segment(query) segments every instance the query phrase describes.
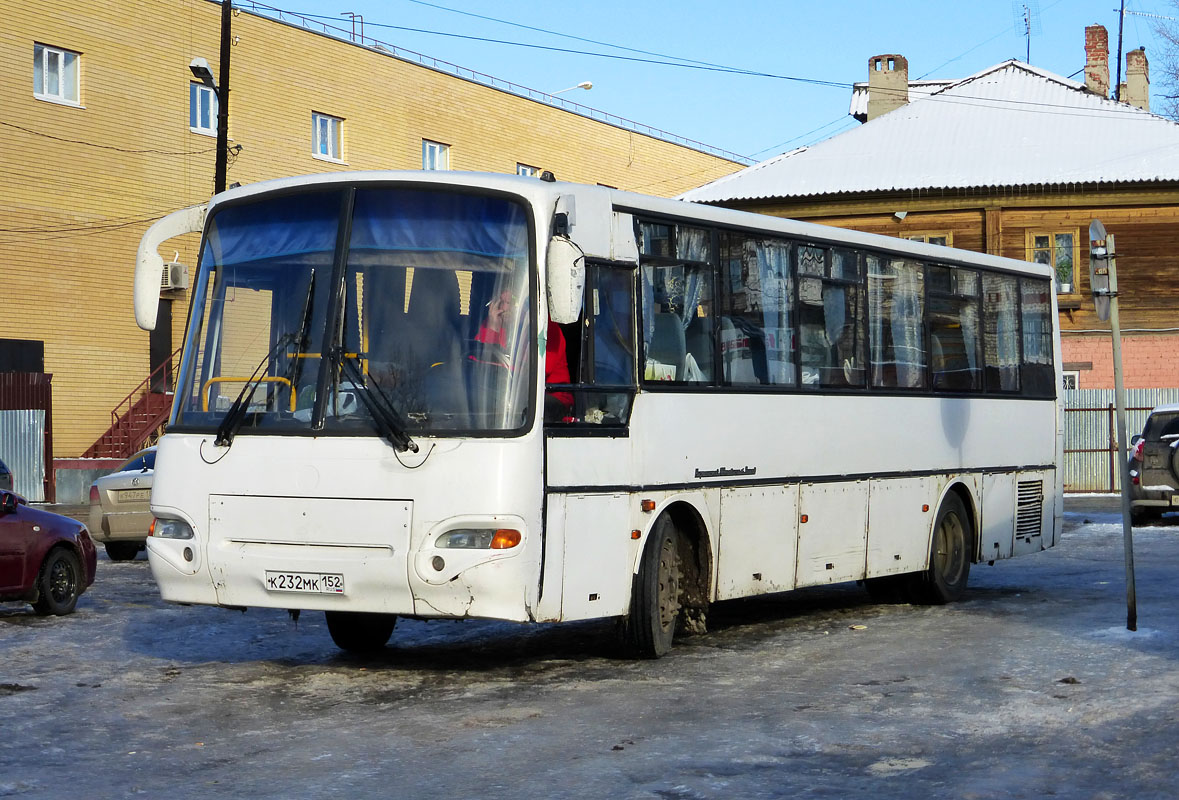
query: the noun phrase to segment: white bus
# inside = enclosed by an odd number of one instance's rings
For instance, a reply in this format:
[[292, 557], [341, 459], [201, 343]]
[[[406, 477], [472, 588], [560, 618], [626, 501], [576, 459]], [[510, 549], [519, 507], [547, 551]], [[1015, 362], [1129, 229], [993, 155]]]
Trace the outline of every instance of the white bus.
[[172, 235], [204, 230], [174, 408], [158, 450], [149, 561], [164, 600], [177, 603], [324, 611], [334, 642], [357, 652], [385, 647], [397, 616], [548, 622], [616, 617], [627, 648], [644, 658], [666, 654], [676, 632], [700, 632], [712, 602], [822, 584], [862, 580], [872, 594], [940, 604], [962, 596], [971, 566], [1052, 547], [1061, 532], [1060, 350], [1050, 267], [904, 240], [553, 180], [450, 172], [359, 172], [283, 179], [237, 188], [158, 222], [143, 239], [136, 278], [136, 314], [141, 327], [153, 326], [162, 266], [156, 247]]

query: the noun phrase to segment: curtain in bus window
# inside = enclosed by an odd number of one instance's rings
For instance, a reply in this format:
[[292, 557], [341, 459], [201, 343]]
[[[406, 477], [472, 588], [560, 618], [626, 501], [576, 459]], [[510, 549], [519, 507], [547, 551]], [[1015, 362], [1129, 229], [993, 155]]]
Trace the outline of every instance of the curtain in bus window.
[[984, 273], [982, 277], [984, 318], [984, 353], [986, 386], [987, 392], [1013, 392], [1019, 390], [1020, 355], [1017, 280], [1015, 276]]
[[364, 251], [375, 251], [386, 263], [395, 254], [403, 254], [402, 263], [407, 265], [452, 267], [461, 262], [476, 266], [503, 269], [507, 261], [513, 268], [527, 264], [529, 250], [527, 216], [524, 206], [501, 198], [443, 192], [396, 190], [370, 190], [357, 193], [350, 250], [353, 260], [362, 261]]
[[203, 261], [205, 265], [228, 266], [265, 260], [272, 262], [283, 260], [291, 262], [318, 254], [331, 254], [334, 249], [338, 224], [338, 215], [324, 210], [334, 211], [339, 201], [336, 194], [314, 193], [295, 195], [266, 202], [228, 207], [214, 216], [209, 227]]
[[793, 290], [789, 243], [777, 240], [753, 240], [738, 234], [722, 234], [720, 255], [722, 291], [718, 322], [724, 382], [735, 385], [748, 384], [792, 385], [795, 381], [793, 358], [794, 337], [790, 327], [793, 313]]
[[694, 266], [674, 265], [665, 266], [645, 264], [642, 269], [644, 352], [644, 376], [646, 380], [668, 380], [682, 382], [705, 382], [711, 380], [712, 371], [711, 310], [711, 283], [703, 268]]
[[802, 368], [802, 387], [832, 387], [863, 386], [865, 373], [863, 363], [863, 295], [860, 285], [858, 256], [854, 252], [812, 247], [799, 247], [798, 254], [800, 357]]
[[1022, 381], [1024, 394], [1039, 397], [1056, 397], [1053, 362], [1053, 344], [1050, 295], [1051, 288], [1049, 282], [1023, 277], [1020, 281], [1023, 341]]
[[793, 293], [790, 264], [790, 247], [788, 243], [772, 240], [764, 240], [756, 243], [756, 255], [763, 313], [763, 336], [766, 364], [766, 382], [775, 385], [791, 385], [795, 383], [793, 359], [793, 332], [791, 328]]
[[982, 389], [982, 370], [979, 362], [978, 273], [971, 270], [956, 269], [940, 266], [928, 266], [927, 273], [929, 297], [928, 319], [930, 334], [930, 358], [933, 390], [938, 391], [977, 391]]
[[926, 357], [924, 335], [924, 278], [922, 264], [900, 260], [886, 260], [868, 257], [869, 317], [871, 332], [871, 372], [873, 385], [884, 388], [921, 388], [925, 386]]

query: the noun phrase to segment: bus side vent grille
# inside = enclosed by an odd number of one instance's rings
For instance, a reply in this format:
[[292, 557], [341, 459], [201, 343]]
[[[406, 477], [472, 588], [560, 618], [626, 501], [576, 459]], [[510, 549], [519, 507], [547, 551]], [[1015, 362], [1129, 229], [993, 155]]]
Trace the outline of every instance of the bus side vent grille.
[[1016, 537], [1041, 535], [1041, 530], [1043, 499], [1043, 481], [1038, 481], [1018, 482], [1017, 491], [1017, 504]]

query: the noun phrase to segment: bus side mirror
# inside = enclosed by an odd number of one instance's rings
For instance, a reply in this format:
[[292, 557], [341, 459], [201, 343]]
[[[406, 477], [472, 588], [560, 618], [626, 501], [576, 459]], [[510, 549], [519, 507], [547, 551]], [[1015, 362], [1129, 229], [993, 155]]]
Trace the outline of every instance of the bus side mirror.
[[547, 251], [546, 265], [548, 310], [550, 320], [558, 324], [566, 324], [576, 322], [580, 315], [584, 296], [585, 278], [585, 257], [580, 247], [567, 237], [562, 235], [556, 235], [550, 240]]
[[145, 330], [154, 330], [156, 321], [162, 281], [165, 265], [158, 252], [158, 246], [168, 239], [187, 233], [199, 232], [203, 229], [206, 209], [206, 205], [202, 204], [173, 212], [154, 223], [142, 237], [137, 254], [134, 282], [134, 306], [136, 321], [139, 327]]

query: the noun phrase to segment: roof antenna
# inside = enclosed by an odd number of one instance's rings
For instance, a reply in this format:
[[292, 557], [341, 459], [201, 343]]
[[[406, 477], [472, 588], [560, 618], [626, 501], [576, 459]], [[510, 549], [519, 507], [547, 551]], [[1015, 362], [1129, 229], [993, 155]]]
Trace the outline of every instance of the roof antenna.
[[1030, 53], [1030, 40], [1032, 35], [1039, 35], [1041, 31], [1039, 16], [1038, 0], [1013, 0], [1012, 7], [1015, 28], [1021, 31], [1026, 40], [1026, 56], [1025, 63], [1031, 64]]

